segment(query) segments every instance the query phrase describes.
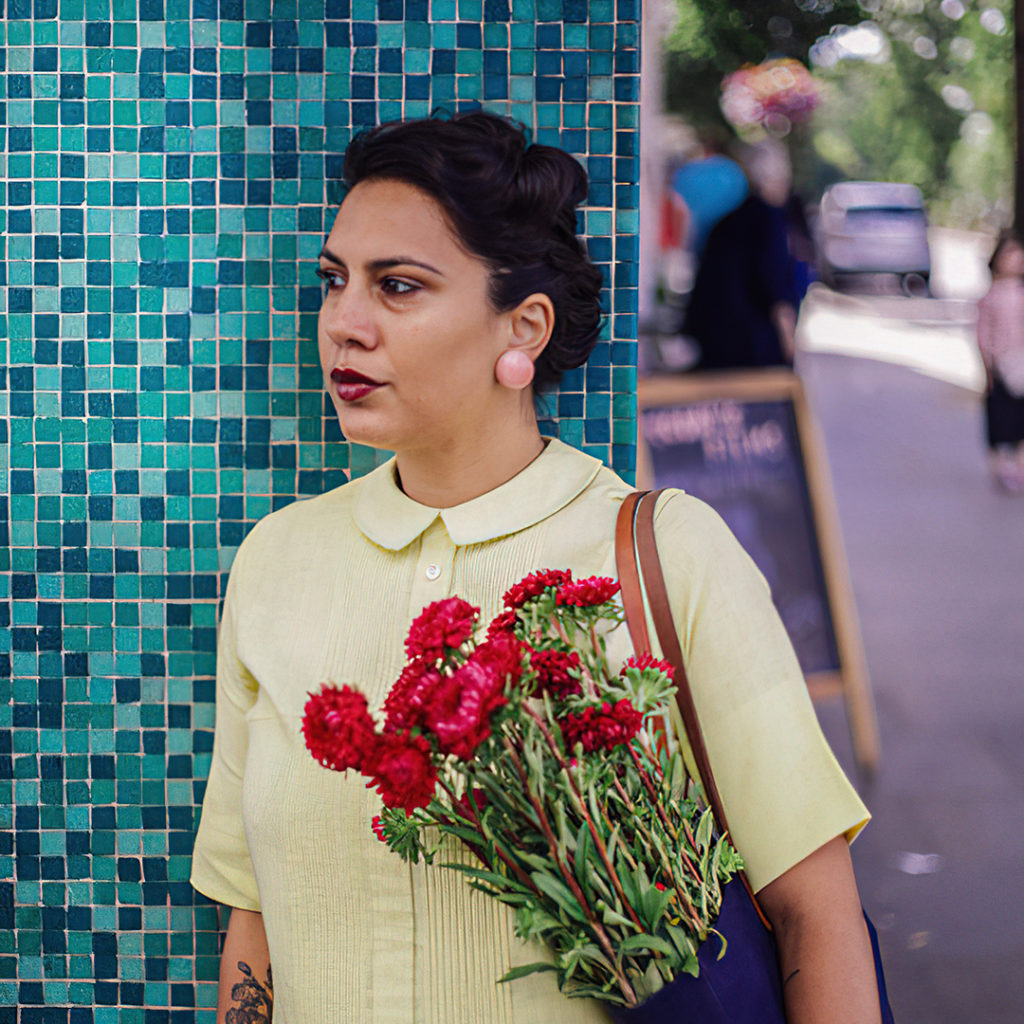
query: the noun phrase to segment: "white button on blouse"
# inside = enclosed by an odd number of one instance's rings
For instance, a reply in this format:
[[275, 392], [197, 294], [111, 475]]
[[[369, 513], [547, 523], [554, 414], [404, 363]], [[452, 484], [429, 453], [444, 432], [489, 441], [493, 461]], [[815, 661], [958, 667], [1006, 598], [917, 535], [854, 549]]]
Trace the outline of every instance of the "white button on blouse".
[[425, 570], [425, 575], [427, 579], [433, 581], [439, 578], [441, 574], [441, 567], [436, 563], [430, 563]]

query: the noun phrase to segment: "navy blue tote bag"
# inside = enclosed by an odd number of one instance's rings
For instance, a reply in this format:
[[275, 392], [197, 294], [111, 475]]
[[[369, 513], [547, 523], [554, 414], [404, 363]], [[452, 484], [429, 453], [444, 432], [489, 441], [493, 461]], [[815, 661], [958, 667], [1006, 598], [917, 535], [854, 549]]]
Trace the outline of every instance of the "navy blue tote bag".
[[[714, 926], [728, 942], [726, 955], [718, 960], [720, 945], [712, 936], [699, 950], [699, 976], [681, 975], [636, 1008], [607, 1007], [615, 1024], [786, 1024], [776, 941], [742, 873], [725, 886], [720, 914]], [[658, 493], [636, 492], [626, 499], [619, 514], [616, 535], [616, 558], [627, 625], [637, 654], [650, 651], [640, 579], [641, 572], [663, 656], [674, 666], [680, 712], [708, 801], [720, 830], [728, 828], [708, 758], [674, 628], [654, 536], [653, 515]], [[877, 934], [870, 920], [864, 915], [874, 957], [882, 1024], [895, 1024], [887, 994]]]

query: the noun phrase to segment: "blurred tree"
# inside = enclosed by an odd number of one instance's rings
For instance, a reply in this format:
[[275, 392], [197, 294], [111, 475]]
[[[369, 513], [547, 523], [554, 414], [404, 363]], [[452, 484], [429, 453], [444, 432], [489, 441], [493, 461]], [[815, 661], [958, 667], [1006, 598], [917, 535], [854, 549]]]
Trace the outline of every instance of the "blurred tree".
[[868, 0], [863, 4], [875, 28], [873, 46], [866, 28], [835, 30], [810, 48], [811, 63], [827, 90], [815, 118], [811, 147], [829, 170], [818, 169], [818, 187], [839, 176], [906, 181], [918, 185], [925, 195], [933, 221], [959, 227], [999, 227], [1009, 220], [1014, 174], [1013, 36], [1008, 27], [1012, 0], [985, 0], [985, 5], [973, 6], [970, 0]]
[[666, 108], [682, 115], [700, 132], [721, 137], [731, 134], [718, 105], [720, 84], [723, 77], [748, 63], [757, 64], [769, 57], [790, 56], [806, 62], [810, 46], [834, 26], [858, 21], [862, 16], [857, 0], [730, 0], [677, 0], [678, 21], [665, 46]]
[[[746, 63], [757, 63], [772, 56], [793, 56], [808, 64], [823, 87], [823, 99], [810, 124], [789, 136], [798, 189], [810, 199], [833, 181], [848, 178], [909, 181], [925, 193], [934, 222], [963, 227], [998, 227], [1010, 220], [1015, 178], [1014, 6], [1024, 9], [1024, 0], [749, 0], [727, 4], [714, 0], [676, 0], [680, 18], [666, 42], [666, 103], [669, 110], [682, 114], [700, 133], [725, 139], [733, 134], [719, 109], [721, 78]], [[1017, 208], [1024, 214], [1024, 164], [1017, 160]], [[1024, 12], [1015, 44], [1024, 68]], [[1024, 96], [1024, 73], [1016, 86]], [[1024, 98], [1017, 115], [1024, 120]]]

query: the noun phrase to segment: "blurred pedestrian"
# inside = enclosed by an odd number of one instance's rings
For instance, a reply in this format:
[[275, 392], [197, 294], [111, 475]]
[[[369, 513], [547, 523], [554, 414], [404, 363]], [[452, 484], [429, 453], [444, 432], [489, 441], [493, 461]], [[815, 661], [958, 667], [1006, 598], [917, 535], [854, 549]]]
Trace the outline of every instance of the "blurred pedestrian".
[[722, 151], [720, 140], [708, 134], [701, 141], [701, 155], [677, 168], [672, 180], [672, 188], [685, 204], [690, 216], [683, 245], [699, 260], [703, 255], [710, 233], [722, 218], [737, 208], [749, 194], [748, 180], [740, 165]]
[[985, 405], [987, 436], [994, 478], [1006, 491], [1024, 493], [1024, 241], [1018, 232], [1010, 231], [1000, 236], [990, 261], [993, 284], [978, 304], [977, 341], [986, 373]]
[[702, 352], [696, 368], [702, 370], [792, 365], [794, 354], [798, 291], [795, 260], [790, 250], [788, 216], [785, 208], [790, 196], [791, 170], [786, 149], [780, 144], [762, 144], [748, 151], [744, 163], [752, 194], [713, 228], [700, 264], [683, 323], [682, 332], [696, 341]]

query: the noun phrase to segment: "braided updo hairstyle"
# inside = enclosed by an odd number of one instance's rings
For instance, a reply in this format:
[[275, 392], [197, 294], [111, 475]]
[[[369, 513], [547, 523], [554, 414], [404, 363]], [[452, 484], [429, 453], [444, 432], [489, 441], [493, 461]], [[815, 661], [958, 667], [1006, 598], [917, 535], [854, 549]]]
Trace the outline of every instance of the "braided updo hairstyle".
[[601, 276], [575, 232], [575, 208], [586, 198], [588, 184], [585, 172], [576, 160], [556, 147], [529, 143], [523, 125], [486, 112], [474, 111], [446, 119], [430, 118], [386, 123], [356, 136], [345, 151], [343, 182], [350, 188], [365, 180], [398, 180], [421, 190], [440, 204], [454, 233], [466, 250], [485, 262], [490, 270], [489, 299], [498, 313], [513, 309], [530, 294], [543, 293], [550, 297], [556, 313], [552, 337], [535, 364], [535, 388], [556, 385], [564, 371], [583, 365], [593, 348], [599, 333]]

